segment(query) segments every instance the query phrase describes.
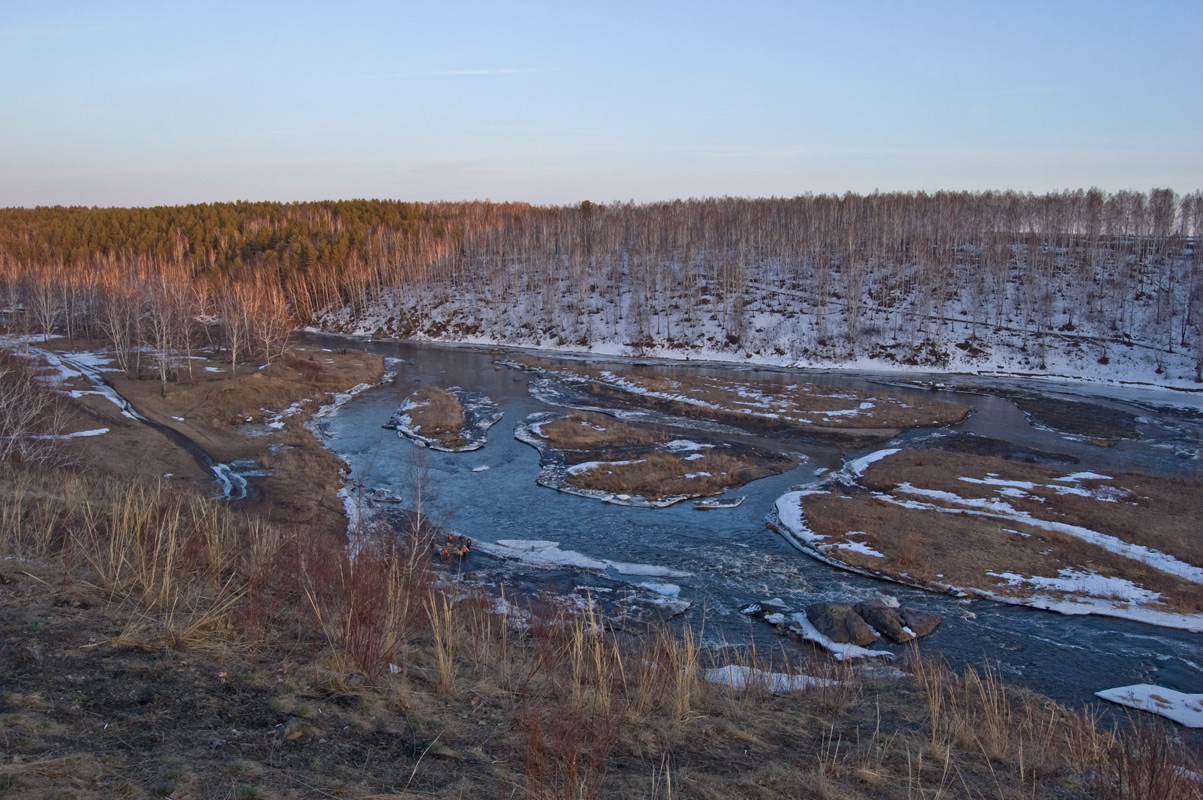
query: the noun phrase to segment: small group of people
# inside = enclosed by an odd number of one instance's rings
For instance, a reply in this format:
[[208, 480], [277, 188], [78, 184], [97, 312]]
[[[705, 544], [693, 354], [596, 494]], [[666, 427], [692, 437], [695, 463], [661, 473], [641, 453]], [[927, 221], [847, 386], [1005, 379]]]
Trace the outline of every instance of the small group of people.
[[434, 555], [440, 555], [445, 562], [453, 558], [462, 559], [468, 555], [472, 542], [471, 538], [462, 535], [447, 534], [446, 543], [441, 543], [437, 538], [432, 541], [432, 547]]

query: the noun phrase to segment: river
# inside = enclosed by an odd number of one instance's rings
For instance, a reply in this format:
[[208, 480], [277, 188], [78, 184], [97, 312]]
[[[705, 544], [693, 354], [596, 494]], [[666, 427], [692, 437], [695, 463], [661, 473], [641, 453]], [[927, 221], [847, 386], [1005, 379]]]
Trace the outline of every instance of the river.
[[[934, 594], [844, 572], [808, 558], [764, 525], [777, 497], [792, 488], [814, 482], [821, 470], [839, 468], [844, 458], [919, 438], [960, 433], [1003, 439], [1020, 449], [1077, 459], [1078, 469], [1109, 473], [1135, 469], [1171, 477], [1199, 478], [1203, 425], [1196, 412], [1159, 406], [1162, 393], [1010, 378], [983, 378], [761, 369], [732, 366], [642, 362], [641, 373], [670, 375], [684, 371], [798, 381], [904, 396], [913, 393], [970, 405], [971, 416], [948, 431], [918, 430], [850, 452], [823, 442], [740, 439], [804, 454], [807, 460], [788, 473], [756, 481], [730, 494], [747, 496], [738, 508], [700, 511], [687, 502], [658, 510], [609, 504], [537, 486], [538, 452], [513, 438], [514, 425], [534, 411], [560, 410], [533, 397], [528, 387], [535, 376], [496, 363], [515, 354], [503, 350], [398, 342], [356, 343], [398, 362], [396, 379], [361, 393], [319, 424], [328, 446], [345, 459], [363, 487], [386, 489], [410, 500], [416, 474], [422, 473], [426, 506], [449, 528], [479, 540], [541, 540], [594, 559], [646, 565], [649, 569], [542, 568], [473, 552], [466, 577], [515, 595], [549, 589], [564, 595], [603, 597], [638, 616], [659, 601], [690, 603], [684, 619], [699, 628], [709, 644], [803, 647], [774, 638], [766, 625], [739, 613], [750, 602], [777, 597], [797, 609], [817, 600], [855, 601], [885, 595], [944, 615], [945, 623], [920, 646], [925, 653], [941, 654], [954, 665], [991, 663], [1010, 681], [1077, 707], [1091, 701], [1096, 690], [1136, 683], [1154, 683], [1185, 692], [1203, 692], [1203, 635], [1104, 617], [1068, 617], [1045, 611]], [[424, 383], [460, 387], [487, 395], [505, 412], [482, 449], [464, 454], [420, 449], [383, 426], [407, 394]], [[1075, 400], [1094, 408], [1135, 413], [1137, 437], [1106, 448], [1035, 425], [1005, 394], [1017, 391]], [[309, 344], [345, 348], [345, 338], [310, 336]], [[935, 388], [917, 388], [909, 381], [930, 382]]]

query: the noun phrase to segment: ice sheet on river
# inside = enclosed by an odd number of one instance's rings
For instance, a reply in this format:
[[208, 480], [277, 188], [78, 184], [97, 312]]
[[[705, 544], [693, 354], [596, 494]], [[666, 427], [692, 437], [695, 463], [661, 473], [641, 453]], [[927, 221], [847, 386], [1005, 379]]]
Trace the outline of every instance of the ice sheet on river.
[[1203, 728], [1203, 694], [1189, 694], [1150, 684], [1139, 684], [1103, 690], [1095, 693], [1100, 698], [1135, 709], [1146, 711], [1165, 717], [1186, 727], [1195, 728]]
[[559, 542], [543, 540], [503, 539], [493, 543], [479, 540], [475, 541], [474, 548], [499, 558], [518, 560], [535, 566], [548, 567], [573, 567], [596, 570], [612, 570], [625, 576], [682, 578], [690, 577], [692, 573], [655, 565], [623, 562], [593, 558], [575, 551], [559, 549]]

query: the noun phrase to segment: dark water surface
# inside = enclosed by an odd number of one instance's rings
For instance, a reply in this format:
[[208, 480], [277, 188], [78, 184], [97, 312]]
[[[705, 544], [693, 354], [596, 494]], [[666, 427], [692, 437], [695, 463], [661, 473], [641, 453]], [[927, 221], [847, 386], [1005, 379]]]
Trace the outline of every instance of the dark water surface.
[[[1068, 617], [1045, 611], [938, 595], [840, 571], [801, 554], [764, 524], [778, 497], [793, 487], [815, 482], [817, 470], [839, 468], [844, 458], [887, 447], [965, 434], [1000, 440], [1021, 451], [1056, 455], [1075, 469], [1111, 474], [1133, 469], [1171, 477], [1199, 477], [1203, 426], [1193, 413], [1157, 408], [1156, 394], [1130, 391], [1119, 397], [1090, 394], [1089, 387], [1014, 379], [929, 376], [957, 388], [914, 388], [896, 376], [671, 364], [642, 365], [641, 372], [668, 376], [697, 373], [799, 382], [885, 394], [954, 400], [972, 407], [970, 418], [946, 431], [920, 430], [848, 451], [835, 444], [741, 435], [743, 441], [804, 454], [807, 460], [793, 470], [731, 491], [747, 498], [738, 508], [702, 512], [687, 502], [661, 509], [624, 507], [538, 487], [539, 454], [513, 437], [514, 425], [533, 412], [555, 409], [531, 396], [528, 384], [537, 377], [495, 363], [514, 354], [510, 351], [405, 343], [356, 344], [401, 362], [394, 382], [364, 392], [321, 423], [329, 447], [345, 459], [365, 488], [385, 488], [411, 501], [415, 460], [425, 469], [425, 499], [448, 527], [479, 540], [548, 540], [589, 557], [665, 568], [688, 576], [621, 575], [616, 570], [546, 569], [472, 553], [469, 564], [475, 578], [520, 594], [551, 586], [555, 591], [647, 601], [672, 591], [640, 583], [679, 585], [679, 599], [691, 603], [684, 619], [704, 627], [707, 642], [779, 644], [763, 623], [749, 621], [738, 610], [756, 600], [779, 597], [797, 609], [820, 599], [855, 601], [885, 594], [944, 615], [945, 623], [921, 645], [924, 652], [941, 653], [953, 663], [996, 664], [1007, 679], [1076, 706], [1091, 700], [1093, 691], [1135, 683], [1156, 683], [1185, 692], [1203, 692], [1203, 635], [1103, 617]], [[505, 411], [482, 450], [455, 454], [420, 449], [382, 426], [414, 387], [429, 382], [484, 393]], [[1106, 448], [1033, 425], [1014, 403], [992, 393], [1018, 391], [1051, 395], [1137, 414], [1139, 438]], [[340, 349], [347, 340], [313, 336], [310, 343]], [[717, 435], [694, 431], [693, 438]]]

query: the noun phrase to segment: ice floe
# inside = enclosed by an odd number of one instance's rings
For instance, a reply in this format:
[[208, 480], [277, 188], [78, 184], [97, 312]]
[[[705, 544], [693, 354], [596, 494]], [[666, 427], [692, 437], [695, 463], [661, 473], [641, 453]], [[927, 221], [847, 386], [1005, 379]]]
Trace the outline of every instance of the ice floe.
[[550, 568], [559, 567], [573, 567], [603, 571], [611, 569], [620, 574], [629, 576], [678, 578], [689, 577], [692, 573], [655, 565], [630, 563], [594, 558], [575, 551], [559, 549], [559, 542], [543, 540], [504, 539], [494, 542], [476, 540], [474, 548], [496, 557], [517, 560], [531, 565]]
[[1186, 727], [1195, 728], [1203, 728], [1203, 694], [1189, 694], [1151, 684], [1138, 684], [1110, 689], [1095, 692], [1096, 696], [1109, 701], [1135, 709], [1146, 711], [1165, 717]]

